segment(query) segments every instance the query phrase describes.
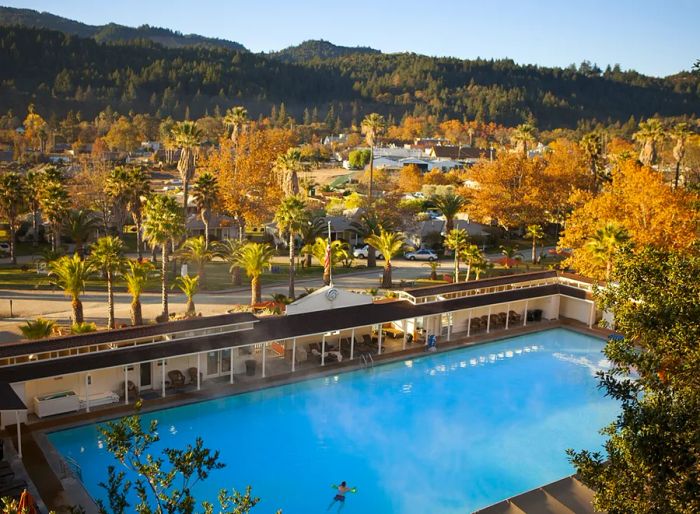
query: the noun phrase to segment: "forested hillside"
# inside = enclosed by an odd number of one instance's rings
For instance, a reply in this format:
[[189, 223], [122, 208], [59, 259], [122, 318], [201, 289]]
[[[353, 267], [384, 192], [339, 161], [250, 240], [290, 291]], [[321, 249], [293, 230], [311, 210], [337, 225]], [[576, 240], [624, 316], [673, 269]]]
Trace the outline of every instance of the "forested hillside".
[[298, 45], [289, 47], [277, 52], [272, 52], [267, 55], [281, 61], [286, 62], [304, 63], [314, 60], [319, 60], [336, 58], [356, 54], [377, 54], [381, 53], [380, 51], [369, 47], [354, 47], [340, 46], [324, 40], [308, 40]]
[[580, 120], [623, 121], [633, 117], [692, 115], [700, 112], [700, 76], [686, 73], [664, 78], [654, 78], [614, 68], [602, 71], [586, 63], [577, 68], [548, 68], [518, 65], [509, 60], [465, 60], [429, 57], [413, 54], [352, 53], [332, 58], [309, 54], [309, 59], [294, 63], [281, 62], [269, 56], [212, 47], [167, 48], [147, 40], [107, 43], [48, 30], [19, 27], [0, 27], [0, 77], [4, 94], [0, 95], [0, 109], [24, 112], [31, 102], [46, 116], [64, 116], [69, 109], [91, 118], [107, 106], [123, 113], [131, 111], [180, 118], [219, 112], [235, 104], [244, 104], [252, 115], [269, 114], [272, 107], [284, 103], [286, 111], [300, 120], [305, 109], [316, 112], [323, 119], [330, 109], [345, 124], [360, 120], [364, 114], [375, 111], [397, 121], [407, 114], [433, 115], [439, 118], [465, 118], [514, 124], [533, 119], [539, 127], [576, 126]]

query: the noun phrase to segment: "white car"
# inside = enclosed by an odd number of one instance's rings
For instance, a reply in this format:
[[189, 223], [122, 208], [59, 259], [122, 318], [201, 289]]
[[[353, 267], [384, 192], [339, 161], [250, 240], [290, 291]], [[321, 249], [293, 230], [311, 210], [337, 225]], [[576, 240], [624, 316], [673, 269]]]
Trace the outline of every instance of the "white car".
[[9, 253], [10, 251], [10, 243], [8, 242], [0, 242], [0, 252], [4, 252]]
[[[353, 254], [355, 258], [364, 259], [368, 259], [368, 245], [354, 249]], [[382, 260], [385, 258], [379, 251], [375, 249], [375, 255], [377, 259]]]
[[404, 254], [405, 258], [412, 261], [418, 260], [437, 261], [439, 256], [432, 250], [428, 249], [419, 249], [412, 252], [408, 252]]

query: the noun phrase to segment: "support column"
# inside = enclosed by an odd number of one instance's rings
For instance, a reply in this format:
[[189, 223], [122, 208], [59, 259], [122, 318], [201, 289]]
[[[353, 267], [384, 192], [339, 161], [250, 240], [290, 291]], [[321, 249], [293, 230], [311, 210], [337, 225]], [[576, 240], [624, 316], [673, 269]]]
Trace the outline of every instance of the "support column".
[[89, 373], [85, 373], [85, 387], [86, 407], [86, 412], [90, 412], [90, 406], [89, 389], [89, 385], [90, 377]]
[[351, 361], [354, 357], [354, 353], [355, 335], [355, 331], [354, 327], [351, 331], [351, 338], [350, 355], [350, 359]]
[[451, 334], [453, 318], [453, 313], [448, 313], [448, 317], [447, 336], [448, 343], [451, 339]]
[[234, 380], [234, 355], [233, 348], [230, 348], [230, 384], [233, 384]]
[[595, 322], [595, 303], [593, 302], [591, 302], [591, 310], [589, 318], [589, 322], [588, 327], [591, 328]]
[[468, 313], [467, 330], [467, 337], [470, 337], [471, 324], [472, 316], [472, 310], [474, 309], [469, 309]]
[[165, 360], [161, 360], [161, 377], [162, 393], [162, 397], [166, 397], [165, 384]]
[[527, 326], [527, 322], [528, 304], [528, 300], [526, 300], [525, 303], [525, 305], [523, 317], [523, 327]]
[[487, 328], [486, 333], [489, 334], [490, 332], [490, 324], [491, 312], [492, 308], [493, 307], [489, 306], [487, 317]]
[[321, 366], [325, 366], [325, 348], [326, 336], [325, 333], [322, 337], [321, 357]]
[[294, 337], [292, 343], [293, 341], [292, 354], [292, 362], [291, 371], [295, 373], [296, 355], [296, 337]]
[[408, 335], [407, 332], [407, 321], [405, 318], [402, 322], [403, 340], [403, 344], [402, 349], [405, 350], [406, 348]]
[[23, 456], [22, 450], [21, 431], [20, 420], [19, 416], [19, 412], [17, 409], [15, 412], [16, 424], [17, 436], [18, 446], [17, 451], [18, 449], [18, 455], [22, 460]]
[[128, 366], [124, 366], [124, 393], [125, 403], [127, 406], [129, 402], [128, 387]]
[[266, 364], [267, 342], [264, 342], [262, 346], [262, 378], [266, 378]]
[[197, 390], [199, 391], [201, 388], [201, 354], [197, 352]]
[[378, 355], [381, 355], [381, 352], [383, 337], [382, 338], [383, 333], [382, 328], [382, 324], [379, 325], [378, 340]]
[[510, 303], [507, 304], [506, 315], [507, 313], [505, 325], [505, 330], [508, 330], [509, 324], [509, 317], [510, 307]]

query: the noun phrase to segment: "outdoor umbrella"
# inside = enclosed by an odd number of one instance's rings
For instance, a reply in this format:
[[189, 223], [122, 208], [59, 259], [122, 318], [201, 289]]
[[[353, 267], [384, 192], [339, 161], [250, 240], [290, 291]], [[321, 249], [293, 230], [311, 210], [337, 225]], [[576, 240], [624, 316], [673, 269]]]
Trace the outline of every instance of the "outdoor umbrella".
[[23, 514], [39, 514], [35, 506], [35, 502], [33, 498], [26, 488], [22, 493], [19, 501], [18, 508], [18, 512], [21, 512]]

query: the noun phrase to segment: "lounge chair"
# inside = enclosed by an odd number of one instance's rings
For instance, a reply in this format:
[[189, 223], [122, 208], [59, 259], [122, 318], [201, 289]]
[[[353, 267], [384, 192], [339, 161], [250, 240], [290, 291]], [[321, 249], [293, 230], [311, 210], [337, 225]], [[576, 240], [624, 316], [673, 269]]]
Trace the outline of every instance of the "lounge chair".
[[[187, 371], [190, 381], [191, 384], [196, 384], [197, 382], [197, 368], [195, 367], [189, 367]], [[199, 375], [200, 381], [200, 383], [203, 377], [203, 375], [200, 371]]]
[[[181, 387], [185, 385], [186, 381], [186, 377], [181, 371], [176, 369], [177, 370], [172, 370], [168, 371], [168, 377], [170, 381], [171, 387]], [[196, 369], [195, 372], [196, 374]]]

